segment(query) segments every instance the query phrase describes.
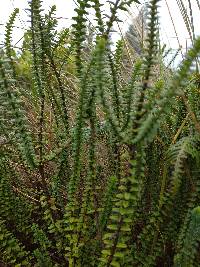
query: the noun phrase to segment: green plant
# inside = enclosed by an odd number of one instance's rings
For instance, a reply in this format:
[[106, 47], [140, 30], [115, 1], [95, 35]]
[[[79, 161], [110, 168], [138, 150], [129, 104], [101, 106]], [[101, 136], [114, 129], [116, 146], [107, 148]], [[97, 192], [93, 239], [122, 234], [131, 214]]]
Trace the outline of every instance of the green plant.
[[[29, 4], [30, 28], [26, 33], [21, 54], [17, 54], [12, 46], [12, 33], [18, 9], [14, 10], [6, 26], [5, 45], [0, 52], [0, 260], [0, 266], [55, 266], [84, 267], [175, 266], [199, 266], [199, 200], [200, 184], [199, 180], [200, 146], [199, 73], [197, 67], [194, 71], [193, 63], [197, 64], [200, 53], [200, 38], [195, 37], [191, 48], [178, 68], [172, 71], [165, 63], [165, 47], [160, 47], [159, 30], [159, 0], [150, 0], [147, 6], [147, 17], [145, 21], [145, 32], [146, 40], [142, 40], [141, 57], [136, 59], [127, 49], [127, 41], [122, 38], [113, 46], [111, 34], [115, 23], [120, 23], [119, 12], [126, 12], [132, 3], [140, 1], [109, 1], [110, 13], [105, 17], [103, 13], [104, 5], [98, 0], [78, 0], [72, 26], [57, 33], [56, 27], [58, 22], [55, 16], [56, 7], [52, 6], [47, 14], [42, 11], [42, 0], [30, 0]], [[94, 25], [86, 25], [89, 12], [94, 12]], [[187, 16], [185, 20], [192, 34]], [[91, 37], [88, 29], [95, 29]], [[124, 65], [129, 56], [129, 63]]]

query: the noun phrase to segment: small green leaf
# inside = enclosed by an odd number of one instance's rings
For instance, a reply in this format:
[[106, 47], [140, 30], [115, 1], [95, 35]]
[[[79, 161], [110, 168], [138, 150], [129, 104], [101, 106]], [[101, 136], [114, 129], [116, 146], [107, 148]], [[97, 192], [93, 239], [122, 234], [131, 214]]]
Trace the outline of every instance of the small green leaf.
[[102, 250], [102, 254], [105, 255], [106, 255], [110, 256], [111, 254], [111, 252], [110, 251], [105, 249], [106, 250]]
[[123, 243], [118, 243], [117, 246], [117, 248], [127, 248], [127, 245]]
[[124, 258], [124, 254], [120, 252], [116, 252], [114, 255], [114, 257], [120, 258]]
[[120, 264], [116, 261], [112, 261], [110, 265], [114, 267], [120, 267]]
[[111, 224], [113, 225], [108, 225], [107, 228], [111, 230], [117, 230], [117, 225]]

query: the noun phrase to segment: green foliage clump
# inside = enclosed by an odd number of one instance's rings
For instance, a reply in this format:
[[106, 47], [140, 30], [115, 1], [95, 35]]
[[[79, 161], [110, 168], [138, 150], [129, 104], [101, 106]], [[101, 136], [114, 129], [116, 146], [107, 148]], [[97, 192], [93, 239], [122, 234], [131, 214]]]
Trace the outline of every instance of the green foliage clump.
[[[140, 1], [109, 1], [111, 13], [105, 17], [103, 13], [104, 5], [98, 0], [78, 0], [72, 27], [57, 32], [56, 6], [52, 6], [47, 14], [43, 12], [41, 0], [29, 0], [30, 29], [26, 32], [21, 53], [17, 53], [12, 46], [12, 35], [15, 19], [19, 11], [15, 8], [6, 26], [5, 42], [0, 55], [0, 266], [61, 266], [78, 267], [181, 266], [200, 266], [199, 247], [200, 215], [199, 207], [200, 195], [199, 171], [200, 150], [199, 72], [193, 68], [193, 63], [197, 63], [200, 52], [200, 38], [195, 38], [194, 43], [177, 70], [172, 71], [164, 62], [164, 48], [160, 49], [159, 30], [159, 0], [150, 0], [147, 7], [146, 38], [141, 49], [141, 57], [136, 59], [130, 54], [128, 69], [124, 64], [127, 54], [127, 42], [123, 39], [118, 41], [115, 48], [112, 43], [112, 31], [115, 23], [120, 23], [119, 12], [126, 12], [132, 3]], [[94, 28], [87, 24], [87, 18], [91, 11], [95, 14]]]

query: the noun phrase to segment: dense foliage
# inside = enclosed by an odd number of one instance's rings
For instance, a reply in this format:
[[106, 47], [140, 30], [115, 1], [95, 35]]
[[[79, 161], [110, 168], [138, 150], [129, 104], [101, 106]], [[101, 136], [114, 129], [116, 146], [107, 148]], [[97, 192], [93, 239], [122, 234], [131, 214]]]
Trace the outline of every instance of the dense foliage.
[[[0, 55], [0, 266], [38, 266], [42, 267], [61, 266], [79, 267], [162, 266], [190, 267], [200, 265], [199, 247], [200, 235], [200, 178], [199, 174], [200, 152], [200, 77], [198, 69], [198, 57], [200, 53], [200, 38], [196, 38], [193, 45], [178, 68], [173, 71], [164, 64], [165, 51], [160, 45], [159, 37], [158, 0], [150, 0], [147, 7], [146, 40], [140, 50], [139, 57], [129, 50], [126, 40], [118, 41], [115, 48], [110, 37], [114, 24], [119, 21], [118, 14], [125, 11], [135, 0], [123, 0], [110, 1], [110, 16], [103, 16], [103, 7], [98, 0], [77, 0], [76, 14], [71, 28], [57, 32], [55, 14], [56, 9], [54, 5], [47, 14], [42, 13], [42, 0], [29, 0], [30, 29], [26, 32], [21, 54], [16, 53], [12, 46], [12, 34], [14, 27], [14, 22], [19, 10], [15, 9], [6, 26], [5, 43]], [[92, 28], [93, 33], [88, 32], [87, 15], [92, 9], [96, 19]]]

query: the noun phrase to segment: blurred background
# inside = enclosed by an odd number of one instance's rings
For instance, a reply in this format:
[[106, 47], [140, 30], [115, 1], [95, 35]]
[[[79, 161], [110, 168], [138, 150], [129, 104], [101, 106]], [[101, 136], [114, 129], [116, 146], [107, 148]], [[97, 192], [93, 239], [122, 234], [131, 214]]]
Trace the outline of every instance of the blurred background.
[[[200, 5], [199, 0], [160, 0], [160, 39], [161, 45], [166, 45], [166, 49], [170, 49], [166, 58], [166, 62], [170, 62], [172, 58], [176, 55], [176, 60], [174, 60], [172, 67], [176, 67], [178, 63], [182, 60], [184, 54], [191, 45], [196, 36], [200, 34], [200, 27], [197, 26], [199, 20], [198, 16], [200, 11]], [[141, 46], [142, 39], [145, 38], [145, 22], [146, 16], [145, 11], [145, 7], [148, 3], [148, 1], [140, 0], [141, 4], [133, 4], [128, 13], [124, 13], [120, 14], [122, 22], [115, 25], [115, 32], [113, 32], [113, 40], [114, 42], [120, 38], [126, 36], [134, 42], [136, 47]], [[1, 6], [0, 13], [0, 42], [2, 42], [4, 33], [4, 26], [13, 10], [16, 7], [20, 9], [20, 13], [16, 22], [12, 45], [19, 49], [23, 41], [23, 33], [29, 28], [29, 19], [27, 14], [28, 2], [27, 0], [5, 0]], [[52, 5], [56, 4], [57, 10], [56, 16], [59, 19], [58, 30], [66, 27], [70, 27], [74, 13], [74, 9], [76, 6], [76, 0], [43, 0], [43, 7], [46, 12]], [[104, 13], [109, 15], [109, 4], [107, 1], [103, 0], [102, 3], [106, 3]], [[94, 25], [93, 16], [91, 13], [88, 18], [88, 23], [90, 26]]]

